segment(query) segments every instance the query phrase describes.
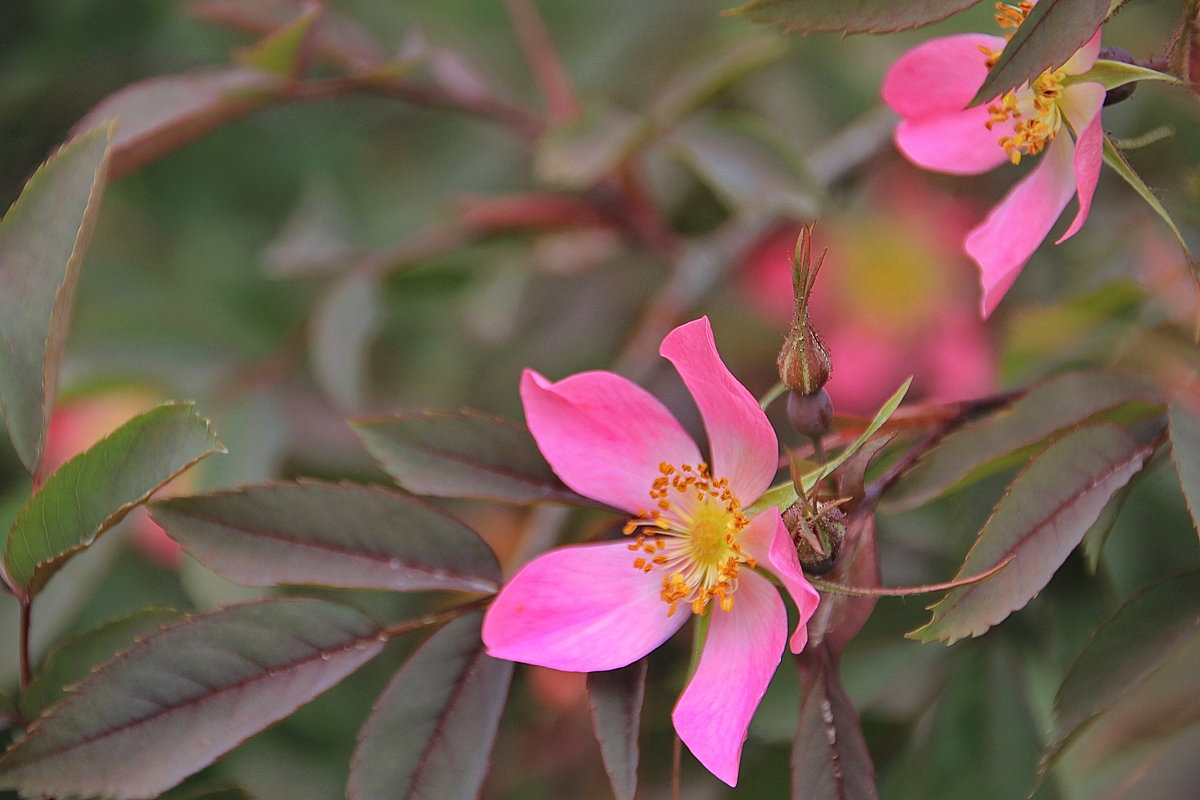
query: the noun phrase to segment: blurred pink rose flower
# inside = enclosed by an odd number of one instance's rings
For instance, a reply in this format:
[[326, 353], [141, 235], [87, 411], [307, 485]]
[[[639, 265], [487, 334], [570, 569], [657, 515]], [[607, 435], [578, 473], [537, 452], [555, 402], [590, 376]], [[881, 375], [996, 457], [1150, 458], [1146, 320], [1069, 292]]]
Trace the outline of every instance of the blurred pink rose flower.
[[530, 431], [555, 472], [574, 491], [634, 515], [624, 529], [635, 540], [565, 547], [544, 554], [523, 567], [500, 592], [486, 615], [482, 636], [491, 656], [563, 670], [590, 672], [624, 667], [661, 645], [694, 614], [709, 615], [710, 624], [699, 665], [674, 708], [673, 721], [680, 738], [705, 767], [727, 784], [736, 785], [741, 751], [751, 719], [782, 656], [787, 634], [786, 610], [777, 589], [754, 569], [760, 565], [771, 571], [794, 598], [801, 617], [789, 645], [794, 653], [803, 649], [819, 596], [803, 576], [791, 539], [774, 506], [750, 518], [744, 511], [766, 491], [778, 467], [777, 435], [754, 399], [720, 361], [707, 317], [677, 327], [663, 341], [659, 352], [675, 366], [700, 410], [711, 445], [711, 468], [682, 426], [656, 398], [621, 376], [603, 371], [584, 372], [553, 383], [532, 370], [522, 375], [521, 394]]
[[[915, 378], [909, 397], [953, 401], [989, 394], [997, 388], [995, 349], [985, 325], [974, 309], [975, 293], [970, 269], [959, 246], [975, 210], [967, 204], [928, 189], [908, 167], [901, 167], [876, 174], [865, 188], [870, 201], [860, 212], [830, 217], [816, 227], [815, 251], [828, 250], [813, 292], [811, 317], [830, 351], [834, 368], [827, 389], [838, 413], [872, 415], [909, 375]], [[800, 225], [785, 223], [761, 238], [744, 257], [738, 285], [756, 308], [783, 327], [792, 315], [791, 260]]]
[[[89, 448], [133, 417], [148, 410], [158, 403], [158, 399], [143, 391], [126, 389], [100, 394], [83, 396], [57, 404], [51, 416], [43, 458], [43, 471], [48, 475], [75, 455]], [[181, 547], [152, 520], [144, 507], [137, 507], [130, 513], [125, 522], [132, 530], [132, 541], [140, 551], [162, 566], [177, 570], [182, 557]], [[189, 488], [190, 479], [185, 473], [158, 491], [157, 496], [162, 497]]]
[[[1106, 93], [1102, 84], [1069, 80], [1091, 69], [1099, 54], [1100, 31], [1063, 65], [987, 103], [966, 109], [1006, 44], [1006, 38], [981, 34], [961, 34], [930, 40], [901, 56], [886, 74], [882, 87], [883, 100], [903, 117], [894, 135], [898, 147], [915, 165], [941, 172], [964, 175], [984, 173], [1005, 162], [1019, 163], [1023, 156], [1045, 152], [1037, 166], [1010, 190], [984, 221], [969, 232], [963, 246], [979, 266], [983, 291], [981, 309], [984, 316], [990, 315], [1074, 195], [1080, 206], [1069, 228], [1055, 243], [1074, 236], [1087, 218], [1102, 162], [1103, 136], [1100, 113]], [[1022, 20], [1031, 3], [1023, 7], [1001, 6], [997, 18], [1011, 25]], [[1063, 131], [1064, 120], [1075, 133], [1075, 140]]]

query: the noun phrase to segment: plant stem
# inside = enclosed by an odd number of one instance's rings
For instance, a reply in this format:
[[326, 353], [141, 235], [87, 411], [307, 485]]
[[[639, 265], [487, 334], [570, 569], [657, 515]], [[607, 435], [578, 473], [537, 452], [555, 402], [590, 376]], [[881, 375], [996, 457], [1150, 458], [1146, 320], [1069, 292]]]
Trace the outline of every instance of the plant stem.
[[30, 647], [31, 615], [32, 597], [24, 596], [20, 598], [20, 628], [19, 635], [20, 667], [20, 683], [22, 690], [27, 688], [31, 680]]
[[383, 633], [384, 637], [390, 639], [432, 625], [453, 619], [465, 613], [488, 606], [494, 600], [494, 595], [489, 595], [437, 612], [432, 612], [417, 618], [385, 629]]

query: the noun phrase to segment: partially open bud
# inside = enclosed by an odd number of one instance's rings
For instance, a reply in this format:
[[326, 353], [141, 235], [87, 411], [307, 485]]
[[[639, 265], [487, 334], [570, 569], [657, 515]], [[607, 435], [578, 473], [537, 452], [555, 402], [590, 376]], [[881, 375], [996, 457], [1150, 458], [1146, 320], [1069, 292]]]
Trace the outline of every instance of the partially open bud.
[[813, 285], [823, 259], [823, 254], [813, 266], [811, 260], [811, 248], [812, 228], [806, 225], [802, 229], [797, 242], [793, 264], [794, 310], [777, 363], [781, 382], [794, 392], [803, 396], [813, 395], [822, 389], [829, 378], [832, 367], [829, 353], [819, 334], [810, 322], [809, 305]]
[[800, 564], [806, 572], [818, 575], [827, 573], [836, 566], [846, 531], [846, 514], [834, 505], [830, 504], [815, 510], [802, 498], [782, 512], [783, 521], [790, 533]]

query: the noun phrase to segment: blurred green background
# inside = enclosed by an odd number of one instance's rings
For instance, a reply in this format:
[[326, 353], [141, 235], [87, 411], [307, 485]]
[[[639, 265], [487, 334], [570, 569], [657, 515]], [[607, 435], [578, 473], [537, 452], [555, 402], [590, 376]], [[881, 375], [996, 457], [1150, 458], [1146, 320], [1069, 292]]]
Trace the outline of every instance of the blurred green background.
[[[488, 120], [376, 94], [271, 105], [117, 181], [108, 191], [94, 244], [84, 266], [63, 373], [60, 404], [81, 418], [76, 450], [159, 399], [194, 399], [230, 451], [205, 463], [179, 492], [296, 476], [386, 482], [344, 421], [403, 409], [472, 407], [520, 419], [516, 383], [525, 365], [557, 378], [577, 370], [616, 367], [657, 391], [695, 429], [697, 420], [676, 380], [639, 354], [630, 337], [675, 287], [684, 286], [679, 318], [710, 314], [723, 355], [753, 393], [769, 389], [784, 323], [777, 302], [795, 221], [820, 217], [817, 245], [831, 247], [821, 323], [833, 331], [834, 394], [841, 410], [867, 414], [909, 374], [918, 374], [915, 397], [953, 399], [1018, 387], [1065, 367], [1119, 363], [1157, 379], [1198, 365], [1180, 340], [1182, 262], [1164, 228], [1124, 185], [1106, 174], [1084, 232], [1061, 247], [1043, 246], [990, 323], [978, 323], [975, 274], [951, 241], [1012, 184], [1013, 169], [971, 180], [921, 174], [895, 154], [878, 97], [880, 77], [901, 51], [936, 34], [994, 28], [986, 4], [928, 29], [883, 37], [785, 36], [719, 14], [724, 4], [705, 0], [557, 0], [539, 3], [548, 29], [584, 107], [642, 113], [741, 43], [761, 40], [768, 58], [700, 98], [696, 111], [649, 141], [636, 158], [650, 201], [677, 237], [678, 250], [662, 253], [610, 230], [505, 231], [471, 236], [356, 283], [358, 265], [415, 238], [459, 229], [466, 199], [561, 188], [537, 164], [541, 147]], [[1042, 596], [985, 638], [947, 649], [902, 638], [926, 619], [922, 600], [885, 600], [844, 659], [844, 679], [861, 713], [886, 798], [1012, 798], [1028, 789], [1054, 687], [1091, 630], [1126, 597], [1157, 578], [1200, 563], [1194, 531], [1168, 465], [1159, 464], [1132, 492], [1095, 575], [1074, 555]], [[204, 4], [87, 0], [0, 3], [0, 205], [6, 206], [87, 109], [131, 82], [221, 64], [253, 38], [201, 18]], [[347, 682], [190, 781], [189, 786], [236, 781], [263, 797], [314, 800], [341, 796], [357, 729], [390, 674], [415, 644], [406, 639]], [[483, 796], [516, 800], [610, 797], [577, 678], [520, 667]], [[541, 116], [543, 104], [503, 5], [493, 0], [344, 0], [328, 9], [362, 24], [386, 55], [410, 52], [419, 40], [444, 51], [443, 73]], [[62, 635], [150, 604], [202, 609], [252, 596], [193, 563], [159, 558], [127, 525], [56, 581], [36, 612], [34, 643], [40, 654]], [[1162, 725], [1147, 732], [1134, 718], [1067, 764], [1038, 797], [1180, 797], [1196, 772], [1160, 753], [1200, 753], [1194, 725]], [[1193, 241], [1200, 217], [1196, 97], [1172, 87], [1148, 85], [1103, 117], [1113, 135], [1133, 138], [1169, 125], [1174, 134], [1130, 155]], [[884, 580], [893, 585], [945, 580], [952, 575], [1005, 483], [997, 478], [926, 508], [879, 521]], [[685, 797], [785, 797], [799, 683], [785, 663], [752, 729], [737, 790], [728, 790], [684, 757]], [[686, 641], [652, 656], [642, 739], [643, 798], [668, 797], [671, 708], [681, 683]], [[1180, 11], [1178, 2], [1133, 1], [1106, 29], [1105, 40], [1144, 58], [1163, 55]], [[465, 502], [449, 504], [509, 559], [519, 533], [547, 514]], [[31, 487], [6, 441], [0, 454], [0, 520], [9, 520]], [[387, 620], [418, 613], [442, 599], [359, 593], [344, 597]], [[1163, 795], [1145, 795], [1115, 751], [1168, 775]], [[857, 385], [853, 362], [869, 353], [889, 386]], [[15, 603], [0, 600], [0, 642], [15, 642]], [[16, 647], [0, 657], [0, 690], [15, 686]], [[586, 536], [594, 519], [576, 513], [563, 527], [570, 538]], [[946, 338], [974, 343], [960, 352], [934, 352]], [[962, 319], [961, 337], [936, 326]]]

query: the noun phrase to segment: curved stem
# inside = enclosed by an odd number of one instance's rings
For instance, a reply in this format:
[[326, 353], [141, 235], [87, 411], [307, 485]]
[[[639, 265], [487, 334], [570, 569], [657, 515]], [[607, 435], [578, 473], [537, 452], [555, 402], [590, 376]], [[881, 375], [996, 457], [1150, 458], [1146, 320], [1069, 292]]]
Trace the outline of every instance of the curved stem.
[[1016, 555], [1011, 555], [985, 572], [974, 576], [943, 583], [912, 587], [890, 588], [856, 587], [828, 582], [811, 576], [805, 576], [813, 586], [821, 590], [844, 595], [868, 597], [897, 596], [907, 596], [945, 591], [984, 581], [994, 576], [1014, 559]]

